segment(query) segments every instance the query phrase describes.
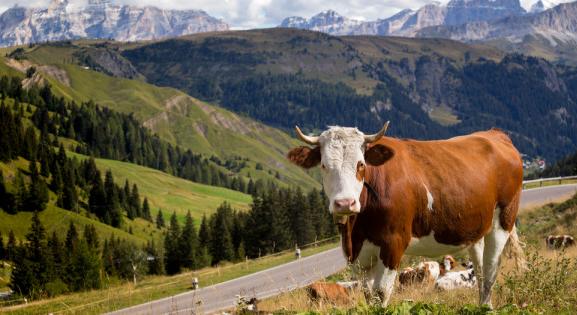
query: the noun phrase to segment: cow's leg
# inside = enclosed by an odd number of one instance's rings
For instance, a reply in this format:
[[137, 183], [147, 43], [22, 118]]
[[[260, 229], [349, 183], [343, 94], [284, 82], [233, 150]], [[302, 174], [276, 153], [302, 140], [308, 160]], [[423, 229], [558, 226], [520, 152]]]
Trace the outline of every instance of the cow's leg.
[[404, 250], [407, 246], [408, 242], [404, 242], [402, 237], [396, 234], [392, 234], [385, 237], [383, 242], [380, 247], [380, 251], [379, 255], [380, 259], [377, 265], [373, 286], [373, 291], [377, 293], [381, 299], [381, 302], [383, 306], [387, 305], [393, 290], [397, 273]]
[[482, 238], [474, 244], [469, 248], [469, 254], [474, 266], [474, 269], [477, 280], [477, 284], [479, 289], [479, 299], [480, 303], [483, 303], [484, 296], [483, 295], [483, 271], [482, 273], [483, 267], [483, 254], [485, 243], [483, 238]]
[[387, 305], [393, 290], [396, 277], [397, 273], [397, 269], [392, 269], [387, 266], [381, 260], [376, 266], [374, 282], [373, 283], [373, 292], [376, 292], [381, 300], [381, 303], [385, 306]]
[[365, 291], [367, 299], [370, 299], [370, 294], [373, 287], [375, 275], [377, 271], [377, 265], [380, 261], [378, 256], [379, 254], [379, 248], [375, 245], [370, 242], [365, 240], [361, 248], [358, 256], [356, 260], [352, 265], [353, 280], [360, 280], [362, 285], [362, 289]]
[[486, 304], [492, 307], [491, 300], [491, 291], [497, 276], [500, 259], [501, 254], [506, 244], [510, 234], [510, 232], [502, 228], [499, 218], [499, 214], [500, 210], [496, 210], [493, 220], [493, 225], [491, 230], [484, 238], [483, 267], [483, 284], [480, 296], [481, 296], [481, 304]]

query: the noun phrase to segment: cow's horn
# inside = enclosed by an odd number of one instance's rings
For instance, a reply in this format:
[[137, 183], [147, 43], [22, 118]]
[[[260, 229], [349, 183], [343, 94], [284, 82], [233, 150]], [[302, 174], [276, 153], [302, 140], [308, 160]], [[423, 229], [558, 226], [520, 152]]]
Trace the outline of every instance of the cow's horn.
[[317, 145], [319, 142], [319, 137], [317, 136], [308, 136], [304, 135], [298, 126], [295, 126], [295, 129], [298, 137], [304, 142], [311, 145]]
[[389, 121], [387, 121], [384, 125], [382, 129], [377, 133], [372, 135], [365, 135], [365, 143], [372, 143], [378, 140], [382, 137], [383, 137], [388, 127], [389, 123]]

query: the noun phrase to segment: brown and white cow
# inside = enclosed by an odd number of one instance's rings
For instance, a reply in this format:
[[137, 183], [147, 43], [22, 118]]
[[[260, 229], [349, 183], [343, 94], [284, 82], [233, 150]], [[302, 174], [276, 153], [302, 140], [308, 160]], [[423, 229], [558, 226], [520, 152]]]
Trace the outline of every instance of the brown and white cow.
[[550, 235], [546, 237], [546, 244], [549, 249], [563, 249], [567, 247], [570, 247], [575, 245], [575, 238], [569, 235]]
[[491, 288], [495, 281], [501, 254], [508, 240], [516, 257], [523, 257], [514, 225], [518, 209], [522, 183], [522, 159], [507, 135], [496, 129], [475, 133], [446, 140], [432, 141], [403, 140], [384, 136], [388, 123], [376, 135], [365, 135], [356, 128], [332, 127], [317, 136], [305, 136], [297, 126], [296, 131], [300, 139], [313, 147], [303, 146], [292, 149], [287, 155], [290, 160], [305, 169], [320, 165], [324, 189], [330, 201], [329, 210], [339, 223], [344, 253], [356, 273], [369, 275], [364, 280], [365, 286], [382, 297], [381, 301], [386, 305], [390, 297], [401, 258], [404, 254], [435, 257], [468, 248], [475, 265], [477, 275], [483, 275], [480, 285], [480, 304], [491, 304]]

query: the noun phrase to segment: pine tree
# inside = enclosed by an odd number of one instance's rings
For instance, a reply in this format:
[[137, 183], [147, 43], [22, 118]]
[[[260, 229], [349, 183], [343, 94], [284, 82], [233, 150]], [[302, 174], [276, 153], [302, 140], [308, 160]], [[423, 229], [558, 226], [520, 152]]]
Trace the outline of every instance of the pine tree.
[[158, 229], [161, 229], [165, 227], [165, 222], [162, 211], [160, 208], [157, 214], [156, 221], [156, 225]]
[[148, 274], [157, 275], [161, 275], [165, 273], [164, 256], [164, 252], [161, 247], [156, 247], [155, 243], [153, 238], [152, 240], [148, 242], [145, 249], [150, 259], [148, 259]]
[[211, 233], [207, 218], [205, 214], [203, 214], [203, 215], [199, 232], [199, 246], [204, 247], [208, 248], [208, 247], [210, 243], [210, 237]]
[[179, 245], [180, 232], [180, 228], [179, 224], [177, 220], [176, 213], [173, 213], [170, 219], [170, 224], [167, 233], [165, 237], [165, 265], [167, 274], [172, 275], [180, 272], [181, 268], [180, 252]]
[[7, 190], [4, 182], [4, 178], [1, 169], [0, 171], [0, 208], [6, 212], [10, 214], [12, 214], [16, 213], [14, 196], [10, 193]]
[[89, 249], [95, 252], [99, 252], [99, 240], [97, 232], [95, 226], [92, 224], [88, 225], [85, 225], [84, 229], [83, 236], [88, 245]]
[[289, 193], [285, 207], [285, 212], [290, 213], [290, 219], [294, 237], [297, 244], [302, 246], [303, 245], [313, 242], [315, 238], [315, 232], [313, 224], [313, 219], [312, 212], [300, 188], [295, 191], [289, 191]]
[[59, 239], [55, 231], [54, 231], [48, 241], [47, 245], [51, 255], [50, 256], [52, 264], [52, 273], [55, 278], [61, 277], [63, 271], [64, 257], [64, 250], [63, 245]]
[[231, 228], [231, 224], [232, 210], [226, 201], [217, 208], [217, 211], [211, 219], [211, 232], [212, 230], [211, 239], [210, 251], [212, 258], [212, 265], [216, 264], [222, 261], [233, 261], [235, 256], [234, 247], [232, 243]]
[[0, 232], [0, 260], [5, 260], [6, 258], [6, 251], [4, 243], [4, 240], [2, 235]]
[[111, 171], [107, 170], [105, 177], [104, 185], [104, 189], [106, 197], [106, 212], [104, 216], [105, 221], [107, 217], [111, 218], [109, 224], [115, 227], [120, 227], [122, 224], [122, 215], [119, 202], [117, 188], [114, 182], [113, 176]]
[[25, 203], [25, 207], [27, 211], [40, 211], [44, 210], [48, 201], [48, 189], [46, 184], [40, 176], [35, 160], [31, 160], [29, 168], [30, 170], [30, 178], [31, 180], [29, 188], [26, 193]]
[[27, 199], [28, 191], [25, 183], [23, 173], [19, 170], [18, 170], [15, 181], [16, 190], [15, 201], [15, 207], [17, 211], [14, 211], [14, 213], [18, 211], [25, 211]]
[[143, 202], [142, 209], [142, 217], [147, 220], [151, 222], [152, 222], [152, 217], [149, 205], [148, 199], [146, 197]]
[[148, 201], [146, 204], [147, 208], [143, 210], [144, 206], [141, 209], [140, 202], [140, 198], [137, 185], [135, 183], [132, 187], [132, 191], [129, 192], [128, 202], [130, 207], [131, 207], [135, 215], [135, 216], [140, 217], [147, 218], [147, 215], [150, 215], [150, 209], [148, 205]]
[[185, 223], [184, 227], [180, 236], [179, 241], [181, 252], [182, 266], [193, 269], [199, 268], [196, 257], [196, 251], [198, 248], [198, 238], [192, 217], [190, 211], [188, 211], [186, 216]]
[[45, 229], [41, 223], [37, 212], [33, 213], [30, 229], [26, 235], [27, 243], [19, 251], [21, 253], [15, 256], [14, 263], [17, 267], [12, 272], [10, 285], [13, 290], [27, 296], [37, 297], [45, 290], [45, 286], [51, 276], [48, 272], [48, 259], [49, 253], [47, 248], [46, 233]]
[[8, 235], [8, 239], [6, 247], [6, 256], [7, 260], [12, 261], [13, 261], [16, 256], [17, 247], [16, 240], [13, 230], [10, 230]]
[[70, 255], [70, 254], [74, 252], [76, 247], [79, 240], [79, 236], [76, 228], [73, 222], [71, 221], [70, 221], [66, 236], [65, 245], [66, 253]]
[[93, 289], [97, 289], [101, 287], [100, 275], [101, 261], [99, 255], [90, 249], [86, 241], [82, 239], [78, 241], [70, 257], [66, 267], [65, 280], [66, 283], [71, 290], [77, 291]]
[[107, 207], [106, 196], [103, 183], [98, 172], [98, 176], [94, 179], [93, 185], [90, 191], [89, 198], [89, 211], [94, 214], [102, 221], [108, 224], [111, 222], [105, 222], [104, 219], [106, 216], [107, 211], [106, 208]]

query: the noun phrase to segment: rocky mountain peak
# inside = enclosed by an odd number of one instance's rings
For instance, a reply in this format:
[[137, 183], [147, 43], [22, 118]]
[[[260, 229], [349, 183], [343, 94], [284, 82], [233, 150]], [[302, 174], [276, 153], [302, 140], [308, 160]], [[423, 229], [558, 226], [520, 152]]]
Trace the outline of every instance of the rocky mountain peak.
[[102, 38], [126, 41], [146, 40], [173, 37], [202, 32], [229, 30], [229, 26], [221, 20], [215, 18], [200, 10], [168, 10], [155, 7], [142, 7], [114, 4], [109, 0], [89, 0], [85, 7], [70, 9], [69, 0], [52, 0], [48, 8], [29, 8], [13, 7], [0, 14], [0, 47], [47, 41], [68, 40], [82, 38]]

